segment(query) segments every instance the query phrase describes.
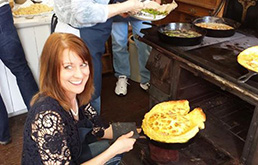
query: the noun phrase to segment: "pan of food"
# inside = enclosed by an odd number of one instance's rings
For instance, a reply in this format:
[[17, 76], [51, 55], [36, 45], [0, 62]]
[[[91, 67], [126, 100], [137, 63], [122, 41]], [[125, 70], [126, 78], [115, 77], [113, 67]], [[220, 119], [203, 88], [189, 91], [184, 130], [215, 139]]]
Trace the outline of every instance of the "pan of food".
[[192, 22], [194, 26], [200, 29], [205, 29], [207, 32], [206, 36], [215, 37], [229, 37], [234, 35], [235, 33], [235, 31], [240, 25], [241, 24], [233, 20], [225, 18], [209, 16], [205, 16], [205, 17], [198, 18], [196, 19]]
[[206, 33], [206, 30], [195, 28], [192, 24], [188, 23], [172, 23], [161, 25], [159, 26], [151, 23], [145, 22], [142, 23], [145, 24], [151, 25], [157, 27], [158, 34], [160, 39], [170, 44], [178, 46], [190, 46], [197, 45], [201, 43]]
[[243, 51], [238, 55], [237, 59], [238, 63], [247, 69], [248, 69], [248, 73], [238, 78], [238, 82], [240, 83], [244, 83], [249, 80], [252, 76], [254, 76], [258, 74], [258, 46], [255, 46], [248, 48]]
[[176, 100], [174, 101], [169, 101], [160, 103], [156, 105], [147, 113], [146, 113], [142, 122], [142, 128], [144, 133], [150, 140], [156, 144], [162, 145], [169, 146], [173, 148], [183, 147], [187, 144], [193, 140], [190, 139], [194, 138], [199, 131], [199, 129], [204, 129], [205, 126], [204, 123], [206, 121], [206, 117], [201, 108], [195, 108], [190, 113], [190, 108], [188, 100]]

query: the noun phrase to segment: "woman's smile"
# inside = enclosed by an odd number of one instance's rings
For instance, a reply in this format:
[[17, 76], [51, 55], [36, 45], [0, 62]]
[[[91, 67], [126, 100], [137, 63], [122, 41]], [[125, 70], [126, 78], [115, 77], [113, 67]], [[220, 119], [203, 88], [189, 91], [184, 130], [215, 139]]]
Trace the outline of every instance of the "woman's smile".
[[78, 81], [71, 81], [69, 82], [75, 85], [80, 85], [82, 82], [82, 80]]
[[69, 98], [74, 97], [84, 91], [85, 86], [88, 80], [90, 73], [89, 67], [87, 61], [83, 61], [76, 53], [70, 50], [66, 49], [65, 49], [63, 53], [62, 60], [62, 65], [60, 71], [60, 80], [62, 88], [63, 88], [68, 96]]

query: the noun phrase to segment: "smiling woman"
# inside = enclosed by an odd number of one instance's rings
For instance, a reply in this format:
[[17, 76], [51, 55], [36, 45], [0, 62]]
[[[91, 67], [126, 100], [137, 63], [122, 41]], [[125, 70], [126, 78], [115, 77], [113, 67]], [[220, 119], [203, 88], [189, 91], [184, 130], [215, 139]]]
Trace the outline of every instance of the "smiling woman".
[[[77, 99], [78, 97], [79, 106], [89, 102], [94, 89], [92, 84], [93, 82], [93, 75], [88, 73], [93, 73], [92, 63], [90, 54], [88, 49], [82, 40], [77, 37], [73, 35], [67, 35], [59, 33], [55, 33], [49, 37], [43, 49], [41, 57], [40, 74], [39, 82], [40, 84], [40, 93], [46, 93], [50, 96], [57, 99], [62, 106], [67, 110], [73, 108], [74, 100], [71, 104], [70, 97], [67, 93], [71, 89], [67, 90], [66, 85], [69, 81], [69, 85], [72, 86], [71, 81], [77, 80], [84, 80], [84, 85], [79, 86], [83, 89], [79, 93], [74, 94], [73, 98], [78, 94]], [[80, 77], [77, 79], [71, 76], [78, 76], [78, 69], [83, 71], [86, 67], [88, 71], [87, 76], [83, 75], [79, 75]], [[66, 75], [66, 80], [69, 75], [71, 79], [64, 81], [64, 71]], [[33, 103], [38, 96], [37, 94], [32, 102]], [[72, 88], [77, 89], [75, 83]], [[88, 77], [84, 79], [82, 77]], [[59, 88], [60, 84], [62, 88]]]
[[90, 72], [88, 63], [87, 61], [83, 61], [76, 53], [67, 49], [65, 49], [62, 56], [62, 64], [60, 72], [60, 80], [62, 88], [65, 90], [67, 95], [71, 98], [75, 98], [76, 95], [81, 93], [82, 92], [83, 92], [85, 85], [89, 77]]
[[62, 58], [62, 63], [60, 71], [60, 82], [61, 86], [65, 91], [66, 96], [71, 100], [71, 111], [77, 121], [78, 119], [78, 104], [76, 100], [76, 95], [82, 93], [84, 90], [86, 83], [88, 80], [90, 73], [90, 71], [89, 66], [87, 61], [85, 61], [78, 56], [76, 52], [66, 49], [63, 51]]
[[[93, 67], [90, 54], [88, 48], [80, 38], [74, 35], [66, 33], [53, 33], [47, 40], [43, 49], [40, 61], [40, 89], [39, 93], [35, 95], [31, 103], [32, 105], [25, 124], [22, 160], [22, 164], [26, 165], [33, 164], [99, 164], [112, 163], [116, 164], [120, 162], [122, 153], [129, 151], [133, 148], [135, 141], [132, 131], [126, 134], [117, 134], [118, 125], [114, 124], [110, 125], [103, 122], [97, 112], [89, 103], [94, 90], [93, 83]], [[114, 143], [110, 144], [108, 140], [102, 139], [113, 139]]]

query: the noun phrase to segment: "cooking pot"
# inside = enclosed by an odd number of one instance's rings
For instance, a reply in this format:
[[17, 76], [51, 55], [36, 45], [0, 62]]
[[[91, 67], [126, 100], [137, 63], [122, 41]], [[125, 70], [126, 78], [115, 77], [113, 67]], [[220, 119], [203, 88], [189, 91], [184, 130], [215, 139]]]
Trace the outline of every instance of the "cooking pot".
[[[241, 24], [233, 20], [225, 18], [210, 16], [206, 16], [204, 17], [198, 18], [196, 19], [192, 22], [195, 27], [201, 29], [205, 29], [207, 32], [206, 36], [215, 37], [229, 37], [234, 35], [235, 33], [236, 27], [237, 29], [240, 25]], [[218, 30], [206, 28], [203, 28], [195, 25], [198, 23], [220, 23], [231, 26], [234, 29], [224, 30]]]
[[[181, 46], [190, 46], [197, 45], [201, 43], [206, 33], [206, 30], [202, 29], [199, 29], [193, 26], [192, 24], [188, 23], [172, 23], [161, 25], [159, 26], [151, 23], [145, 22], [142, 23], [145, 24], [151, 25], [157, 27], [158, 34], [160, 39], [163, 41], [172, 45]], [[181, 37], [169, 36], [165, 34], [165, 33], [169, 31], [173, 31], [176, 30], [189, 30], [197, 32], [202, 35], [195, 37]]]

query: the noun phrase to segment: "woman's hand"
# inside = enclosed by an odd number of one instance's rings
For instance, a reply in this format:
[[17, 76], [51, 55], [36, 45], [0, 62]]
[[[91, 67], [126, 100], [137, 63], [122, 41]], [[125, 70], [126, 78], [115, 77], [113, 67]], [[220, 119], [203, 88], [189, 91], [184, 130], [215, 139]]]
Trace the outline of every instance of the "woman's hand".
[[117, 154], [121, 154], [122, 153], [127, 152], [133, 149], [133, 146], [136, 140], [137, 139], [131, 138], [133, 135], [133, 131], [132, 131], [128, 133], [119, 137], [111, 146], [112, 147], [117, 151]]
[[133, 146], [136, 140], [137, 139], [131, 138], [133, 135], [133, 131], [132, 131], [128, 133], [119, 137], [109, 148], [97, 156], [92, 159], [88, 161], [83, 163], [83, 165], [93, 165], [91, 164], [98, 165], [102, 165], [115, 156], [122, 153], [130, 151], [132, 148], [133, 150]]

